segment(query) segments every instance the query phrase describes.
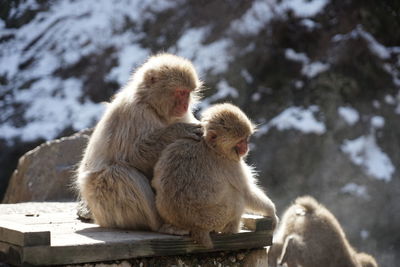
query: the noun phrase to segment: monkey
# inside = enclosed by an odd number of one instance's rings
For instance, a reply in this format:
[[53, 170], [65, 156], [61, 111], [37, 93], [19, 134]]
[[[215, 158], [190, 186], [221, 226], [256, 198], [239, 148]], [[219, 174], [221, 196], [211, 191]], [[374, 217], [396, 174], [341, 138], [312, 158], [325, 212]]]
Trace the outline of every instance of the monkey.
[[202, 115], [201, 121], [204, 133], [201, 141], [190, 139], [180, 139], [167, 146], [162, 152], [154, 168], [154, 174], [152, 185], [156, 192], [156, 207], [165, 222], [178, 228], [189, 231], [192, 239], [207, 248], [214, 247], [209, 232], [237, 233], [240, 229], [240, 219], [245, 210], [259, 213], [272, 217], [275, 225], [277, 220], [275, 205], [256, 184], [255, 171], [244, 160], [248, 152], [248, 140], [254, 131], [256, 127], [239, 108], [231, 104], [217, 104], [207, 109]]
[[307, 267], [318, 267], [322, 266], [327, 267], [355, 267], [359, 266], [368, 267], [377, 267], [378, 265], [373, 257], [364, 253], [358, 253], [349, 243], [341, 226], [333, 214], [325, 207], [310, 196], [304, 196], [296, 199], [294, 203], [283, 214], [282, 219], [274, 236], [274, 241], [268, 252], [268, 258], [269, 266], [272, 267], [285, 264], [289, 267], [294, 267], [298, 266]]
[[170, 143], [179, 138], [190, 138], [197, 139], [201, 137], [202, 129], [192, 112], [194, 104], [198, 101], [202, 83], [199, 79], [194, 67], [189, 60], [170, 54], [162, 53], [151, 57], [133, 73], [126, 86], [116, 93], [112, 100], [108, 105], [105, 112], [95, 127], [78, 168], [75, 184], [78, 189], [80, 196], [87, 204], [93, 215], [95, 223], [103, 227], [158, 231], [163, 222], [156, 209], [154, 193], [150, 183], [153, 173], [153, 168], [162, 150]]

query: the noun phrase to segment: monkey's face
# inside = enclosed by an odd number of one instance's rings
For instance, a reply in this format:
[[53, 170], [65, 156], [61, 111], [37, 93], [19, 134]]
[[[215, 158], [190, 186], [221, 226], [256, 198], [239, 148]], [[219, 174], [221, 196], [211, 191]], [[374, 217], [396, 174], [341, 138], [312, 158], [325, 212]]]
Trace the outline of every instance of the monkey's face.
[[245, 156], [248, 152], [248, 138], [244, 138], [237, 143], [234, 148], [239, 157], [241, 157]]
[[179, 118], [184, 116], [188, 110], [190, 102], [191, 96], [191, 90], [183, 88], [176, 88], [172, 90], [172, 96], [173, 100], [172, 101], [170, 101], [174, 103], [172, 108], [170, 111], [170, 115], [173, 117], [177, 117]]
[[142, 93], [145, 97], [147, 103], [151, 105], [157, 113], [167, 121], [171, 122], [183, 117], [189, 111], [191, 103], [197, 92], [199, 87], [201, 84], [196, 80], [193, 71], [185, 69], [180, 66], [172, 66], [166, 65], [156, 69], [148, 70], [145, 74], [144, 83], [145, 81], [145, 87]]

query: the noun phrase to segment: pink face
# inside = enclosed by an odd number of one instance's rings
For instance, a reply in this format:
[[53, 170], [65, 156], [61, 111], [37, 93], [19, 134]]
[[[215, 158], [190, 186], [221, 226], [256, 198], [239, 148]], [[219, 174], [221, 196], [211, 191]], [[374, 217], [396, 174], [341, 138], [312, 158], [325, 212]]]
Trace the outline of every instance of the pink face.
[[247, 139], [244, 139], [240, 141], [240, 142], [236, 144], [235, 148], [239, 156], [244, 156], [248, 151], [248, 144]]
[[173, 111], [172, 110], [172, 115], [176, 117], [181, 117], [185, 115], [185, 114], [188, 110], [190, 99], [190, 95], [191, 91], [187, 89], [176, 88], [173, 92], [173, 96], [175, 101]]

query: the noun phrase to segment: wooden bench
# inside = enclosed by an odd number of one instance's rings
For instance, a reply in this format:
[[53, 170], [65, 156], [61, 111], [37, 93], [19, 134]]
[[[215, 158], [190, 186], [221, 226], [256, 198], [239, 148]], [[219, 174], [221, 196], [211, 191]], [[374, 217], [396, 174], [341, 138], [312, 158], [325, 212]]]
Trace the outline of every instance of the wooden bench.
[[195, 243], [187, 236], [176, 236], [150, 232], [143, 232], [104, 228], [92, 223], [86, 223], [77, 219], [76, 212], [76, 203], [69, 202], [63, 203], [45, 203], [0, 204], [0, 261], [18, 266], [39, 265], [58, 265], [130, 259], [140, 257], [150, 257], [219, 251], [226, 251], [255, 248], [261, 248], [272, 244], [272, 223], [270, 219], [257, 216], [244, 216], [243, 220], [244, 230], [237, 234], [228, 235], [218, 234], [211, 235], [214, 245], [214, 249], [206, 249]]

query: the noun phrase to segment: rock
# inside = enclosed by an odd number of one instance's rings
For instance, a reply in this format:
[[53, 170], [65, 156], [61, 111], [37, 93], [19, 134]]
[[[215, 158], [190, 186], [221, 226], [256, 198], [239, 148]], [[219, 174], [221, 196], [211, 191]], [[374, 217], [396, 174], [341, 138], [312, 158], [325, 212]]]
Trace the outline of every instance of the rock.
[[88, 141], [91, 130], [85, 130], [71, 136], [47, 142], [28, 152], [19, 159], [18, 166], [11, 178], [4, 198], [2, 203], [15, 203], [31, 201], [49, 201], [72, 200], [76, 198], [72, 188], [72, 178], [77, 164], [81, 158], [82, 152]]

